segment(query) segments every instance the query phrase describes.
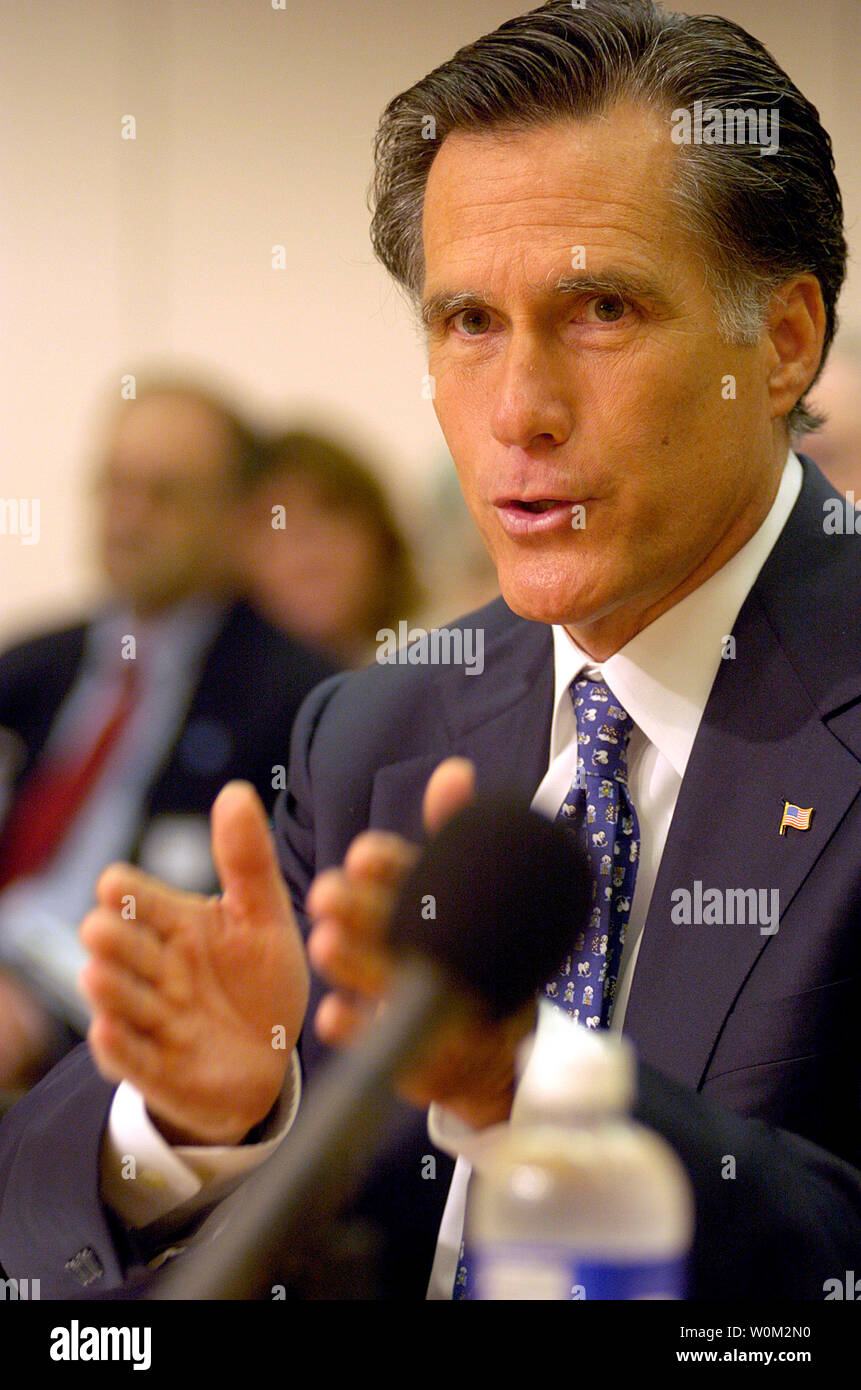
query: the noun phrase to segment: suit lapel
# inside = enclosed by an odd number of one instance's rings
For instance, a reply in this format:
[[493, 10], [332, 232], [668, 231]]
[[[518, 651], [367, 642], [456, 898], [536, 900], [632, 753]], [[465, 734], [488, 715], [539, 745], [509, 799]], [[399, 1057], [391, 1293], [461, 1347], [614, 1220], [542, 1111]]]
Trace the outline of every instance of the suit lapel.
[[422, 840], [421, 799], [429, 776], [444, 756], [460, 755], [475, 762], [479, 792], [504, 791], [528, 803], [546, 771], [553, 695], [552, 637], [549, 627], [517, 618], [504, 609], [506, 616], [501, 628], [486, 643], [484, 672], [473, 677], [457, 666], [434, 668], [430, 710], [436, 733], [442, 721], [444, 736], [432, 752], [384, 767], [375, 774], [370, 811], [371, 825], [391, 829], [416, 840]]
[[[682, 784], [647, 915], [624, 1024], [643, 1058], [683, 1083], [696, 1087], [702, 1080], [725, 1019], [761, 951], [780, 951], [780, 932], [765, 934], [746, 917], [745, 924], [679, 923], [679, 891], [718, 889], [725, 906], [728, 888], [765, 890], [769, 910], [775, 889], [781, 919], [859, 791], [858, 750], [840, 740], [840, 720], [829, 730], [828, 714], [849, 699], [858, 700], [858, 658], [849, 641], [835, 664], [832, 633], [841, 630], [840, 604], [851, 606], [856, 571], [854, 555], [823, 547], [821, 499], [828, 494], [819, 473], [807, 465], [803, 491], [784, 532], [739, 615], [734, 631], [738, 659], [723, 661], [709, 697]], [[779, 833], [783, 804], [785, 800], [815, 811], [809, 830]], [[819, 585], [832, 601], [823, 604]]]
[[[637, 1044], [643, 1058], [687, 1085], [698, 1086], [724, 1021], [761, 950], [779, 950], [779, 934], [766, 922], [751, 923], [746, 909], [744, 924], [680, 922], [680, 889], [690, 894], [691, 905], [709, 889], [717, 889], [725, 906], [728, 889], [756, 889], [759, 903], [784, 913], [858, 792], [858, 762], [826, 729], [764, 621], [758, 601], [750, 599], [736, 626], [738, 649], [748, 654], [744, 663], [724, 662], [710, 696], [681, 789], [649, 908], [625, 1019], [625, 1029]], [[810, 830], [779, 833], [784, 800], [815, 809]], [[758, 683], [750, 687], [747, 672], [759, 671]]]

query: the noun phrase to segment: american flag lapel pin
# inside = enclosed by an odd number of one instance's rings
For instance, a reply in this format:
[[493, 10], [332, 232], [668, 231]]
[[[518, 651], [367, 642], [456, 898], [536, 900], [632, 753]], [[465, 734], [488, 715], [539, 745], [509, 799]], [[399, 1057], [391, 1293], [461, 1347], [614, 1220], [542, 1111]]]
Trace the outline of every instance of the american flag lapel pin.
[[803, 808], [784, 800], [779, 834], [783, 836], [789, 827], [803, 831], [809, 830], [814, 808]]

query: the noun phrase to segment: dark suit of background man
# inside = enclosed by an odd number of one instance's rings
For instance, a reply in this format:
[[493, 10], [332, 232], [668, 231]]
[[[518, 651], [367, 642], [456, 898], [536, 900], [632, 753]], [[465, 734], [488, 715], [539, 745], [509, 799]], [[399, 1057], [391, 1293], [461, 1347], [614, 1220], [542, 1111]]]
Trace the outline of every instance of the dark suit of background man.
[[[859, 576], [857, 538], [823, 531], [827, 487], [814, 465], [789, 453], [790, 431], [805, 424], [804, 398], [831, 340], [847, 254], [829, 141], [813, 109], [755, 40], [724, 20], [664, 17], [649, 4], [594, 0], [582, 10], [556, 0], [481, 40], [389, 105], [378, 142], [374, 242], [385, 264], [423, 306], [438, 414], [472, 513], [496, 562], [504, 600], [464, 621], [485, 633], [485, 669], [382, 665], [320, 687], [296, 722], [288, 793], [275, 811], [279, 849], [298, 915], [307, 889], [313, 993], [303, 1048], [307, 1066], [354, 1034], [388, 979], [381, 927], [413, 841], [471, 795], [472, 773], [561, 804], [576, 767], [578, 733], [567, 683], [585, 669], [631, 705], [630, 781], [643, 841], [615, 1007], [643, 1060], [639, 1114], [676, 1144], [694, 1178], [698, 1210], [693, 1291], [696, 1296], [819, 1298], [857, 1264], [861, 1246], [859, 976], [861, 873], [861, 656], [855, 607]], [[213, 811], [224, 899], [183, 908], [168, 889], [118, 869], [82, 930], [94, 956], [83, 977], [96, 1011], [89, 1043], [103, 1077], [133, 1082], [166, 1139], [181, 1144], [237, 1143], [265, 1118], [284, 1087], [285, 1059], [269, 1045], [276, 1023], [297, 1036], [307, 1005], [303, 957], [251, 795], [230, 787]], [[1, 1136], [0, 1259], [10, 1274], [40, 1276], [51, 1293], [112, 1284], [153, 1249], [144, 1229], [124, 1245], [100, 1203], [98, 1155], [109, 1110], [101, 1189], [131, 1224], [132, 1185], [115, 1180], [129, 1087], [112, 1094], [83, 1050], [20, 1105]], [[427, 1286], [447, 1183], [423, 1181], [424, 1116], [408, 1112], [359, 1201], [389, 1235], [383, 1291], [421, 1297]], [[478, 1126], [507, 1119], [513, 1097], [512, 1050], [531, 1019], [492, 1029], [476, 1020], [453, 1051], [431, 1057], [402, 1083], [406, 1095]], [[780, 147], [767, 157], [749, 143], [676, 144], [673, 111], [780, 106]], [[780, 920], [685, 924], [672, 918], [677, 892], [777, 891]], [[453, 1187], [434, 1275], [453, 1279], [460, 1219]], [[124, 893], [137, 892], [140, 918], [132, 928], [118, 910]], [[209, 965], [190, 981], [184, 962], [198, 953]], [[74, 1152], [60, 1140], [73, 1115], [79, 1137]], [[178, 978], [186, 989], [181, 1014], [169, 1001]], [[193, 1193], [190, 1182], [150, 1218]], [[206, 1046], [187, 1043], [192, 1019]], [[800, 809], [787, 829], [786, 802]]]
[[[88, 1018], [74, 981], [85, 956], [76, 937], [81, 917], [92, 904], [94, 883], [103, 866], [118, 858], [131, 859], [185, 888], [208, 892], [217, 886], [209, 848], [208, 815], [217, 791], [231, 776], [251, 779], [268, 806], [274, 801], [272, 765], [284, 762], [293, 715], [309, 689], [333, 669], [322, 658], [278, 633], [235, 596], [231, 553], [238, 509], [254, 477], [255, 449], [252, 434], [226, 404], [200, 390], [166, 383], [141, 391], [111, 418], [97, 483], [97, 552], [109, 586], [110, 602], [86, 623], [37, 636], [0, 656], [0, 717], [8, 757], [5, 818], [0, 848], [0, 1087], [20, 1086], [45, 1069], [50, 1057], [85, 1034]], [[73, 776], [101, 741], [100, 750], [78, 795], [68, 789], [67, 768]]]

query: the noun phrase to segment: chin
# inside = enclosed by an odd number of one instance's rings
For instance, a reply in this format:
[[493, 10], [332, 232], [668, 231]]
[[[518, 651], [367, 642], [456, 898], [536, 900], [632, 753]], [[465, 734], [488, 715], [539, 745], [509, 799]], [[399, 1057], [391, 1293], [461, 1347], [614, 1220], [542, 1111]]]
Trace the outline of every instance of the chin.
[[565, 625], [578, 622], [578, 615], [571, 611], [570, 603], [552, 602], [547, 599], [524, 594], [519, 591], [513, 594], [502, 588], [502, 596], [510, 609], [523, 618], [548, 625], [559, 624]]
[[548, 624], [578, 625], [589, 621], [599, 610], [608, 605], [597, 603], [594, 593], [585, 596], [581, 591], [582, 578], [556, 574], [506, 574], [501, 567], [499, 574], [500, 591], [509, 608], [520, 616], [536, 622]]

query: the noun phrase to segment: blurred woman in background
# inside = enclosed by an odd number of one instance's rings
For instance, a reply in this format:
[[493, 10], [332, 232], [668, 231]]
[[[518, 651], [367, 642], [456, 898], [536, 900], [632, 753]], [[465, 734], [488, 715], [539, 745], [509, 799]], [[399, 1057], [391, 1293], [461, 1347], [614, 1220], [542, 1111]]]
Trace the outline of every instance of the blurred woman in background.
[[253, 489], [241, 549], [244, 588], [253, 604], [274, 623], [350, 666], [364, 665], [375, 657], [377, 631], [413, 617], [422, 598], [412, 555], [378, 477], [351, 449], [316, 433], [294, 430], [263, 441], [260, 452], [258, 481]]

